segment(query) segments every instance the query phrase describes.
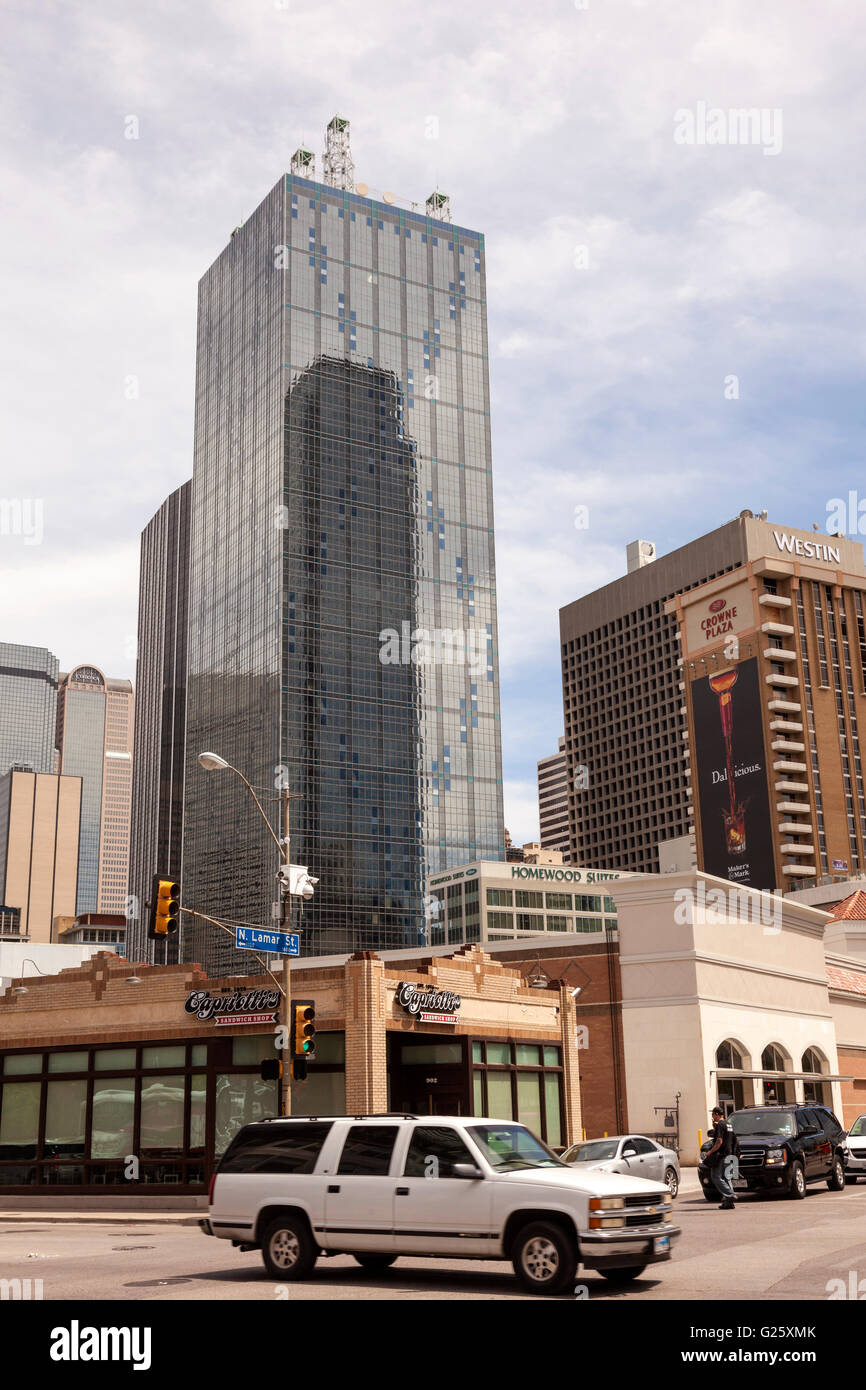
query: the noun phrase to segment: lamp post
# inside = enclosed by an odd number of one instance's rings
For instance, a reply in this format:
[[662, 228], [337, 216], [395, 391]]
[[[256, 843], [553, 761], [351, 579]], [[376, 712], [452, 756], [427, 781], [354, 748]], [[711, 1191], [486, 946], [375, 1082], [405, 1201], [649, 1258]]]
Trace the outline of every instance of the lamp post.
[[[290, 862], [290, 802], [292, 798], [288, 786], [282, 789], [280, 795], [283, 807], [283, 839], [277, 837], [252, 785], [242, 773], [219, 755], [211, 751], [205, 751], [199, 754], [199, 764], [205, 772], [228, 770], [238, 776], [249, 792], [280, 854], [281, 868], [285, 868], [285, 885], [281, 875], [281, 915], [280, 928], [287, 932], [291, 924], [290, 910], [291, 900], [288, 891], [288, 866]], [[279, 1022], [283, 1031], [282, 1038], [287, 1041], [289, 1033], [290, 967], [290, 957], [284, 953], [282, 957], [282, 977]], [[278, 1114], [285, 1115], [290, 1114], [290, 1057], [284, 1057], [278, 1089]], [[281, 1050], [286, 1054], [291, 1050], [286, 1046]]]

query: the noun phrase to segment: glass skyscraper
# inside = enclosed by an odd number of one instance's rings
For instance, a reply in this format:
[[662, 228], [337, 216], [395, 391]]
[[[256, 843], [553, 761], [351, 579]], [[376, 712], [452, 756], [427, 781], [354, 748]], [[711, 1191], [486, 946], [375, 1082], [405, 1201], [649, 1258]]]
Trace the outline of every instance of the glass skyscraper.
[[58, 658], [45, 648], [0, 641], [0, 777], [13, 768], [38, 773], [53, 773], [55, 764], [55, 739], [59, 669]]
[[189, 568], [189, 542], [191, 483], [186, 482], [169, 496], [144, 529], [141, 540], [135, 718], [129, 876], [130, 912], [127, 917], [127, 953], [129, 960], [176, 964], [178, 957], [178, 936], [160, 944], [147, 940], [147, 908], [155, 873], [180, 877], [182, 852]]
[[[425, 216], [293, 173], [280, 179], [200, 282], [191, 558], [183, 903], [226, 921], [268, 922], [275, 897], [276, 852], [242, 783], [229, 772], [204, 773], [196, 760], [203, 749], [218, 753], [251, 779], [277, 828], [281, 787], [292, 793], [292, 860], [307, 864], [320, 883], [301, 920], [303, 954], [424, 944], [426, 874], [467, 860], [504, 858], [484, 252], [483, 236], [436, 217], [433, 199]], [[249, 967], [223, 932], [185, 919], [183, 955], [214, 970]]]

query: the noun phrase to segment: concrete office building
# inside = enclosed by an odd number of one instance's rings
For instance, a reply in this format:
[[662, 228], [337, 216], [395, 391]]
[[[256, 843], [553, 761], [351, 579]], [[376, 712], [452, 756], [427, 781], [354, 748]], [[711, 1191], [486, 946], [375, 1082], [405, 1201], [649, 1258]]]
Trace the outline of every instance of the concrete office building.
[[427, 944], [438, 946], [494, 942], [544, 936], [550, 933], [579, 933], [602, 937], [616, 929], [616, 908], [606, 885], [622, 876], [616, 872], [539, 862], [488, 862], [480, 861], [429, 878]]
[[[257, 786], [276, 827], [282, 787], [292, 791], [292, 857], [320, 880], [314, 898], [303, 910], [303, 951], [372, 948], [416, 941], [424, 925], [424, 876], [472, 858], [504, 855], [484, 249], [482, 234], [452, 224], [446, 195], [433, 193], [421, 213], [371, 198], [354, 180], [346, 121], [336, 117], [328, 126], [324, 181], [316, 181], [313, 155], [303, 149], [200, 281], [194, 466], [192, 483], [183, 893], [187, 905], [231, 919], [269, 921], [274, 896], [275, 852], [245, 787], [230, 772], [203, 773], [197, 755], [214, 750]], [[227, 937], [209, 926], [183, 924], [182, 957], [225, 972], [247, 967]]]
[[61, 674], [58, 696], [57, 740], [61, 774], [81, 778], [82, 786], [77, 902], [73, 913], [96, 912], [125, 913], [128, 873], [134, 701], [132, 684], [128, 680], [108, 679], [97, 667], [86, 665]]
[[[147, 940], [147, 908], [153, 877], [157, 873], [180, 877], [182, 855], [189, 571], [189, 539], [191, 483], [187, 481], [167, 498], [144, 530], [141, 537], [135, 720], [130, 844], [128, 942], [131, 959], [155, 961], [157, 944]], [[159, 945], [159, 963], [172, 963], [178, 959], [178, 937]]]
[[4, 642], [0, 642], [0, 777], [12, 768], [37, 773], [51, 773], [55, 771], [55, 740], [59, 663], [57, 657], [45, 648]]
[[77, 884], [82, 778], [74, 776], [13, 771], [0, 778], [0, 900], [6, 909], [19, 909], [17, 934], [26, 939], [47, 943], [52, 940], [52, 926], [57, 915], [75, 914]]
[[567, 756], [565, 749], [565, 737], [558, 739], [558, 752], [538, 761], [537, 770], [540, 831], [539, 842], [543, 848], [561, 851], [566, 862], [569, 858], [570, 846]]
[[866, 869], [866, 823], [860, 731], [866, 731], [866, 569], [862, 545], [850, 540], [780, 527], [747, 515], [740, 520], [746, 545], [743, 565], [668, 602], [667, 613], [676, 617], [681, 636], [685, 748], [689, 755], [699, 866], [711, 873], [759, 888], [784, 890], [836, 875], [843, 880]]
[[744, 561], [746, 539], [739, 519], [658, 559], [650, 542], [633, 543], [628, 552], [628, 574], [559, 610], [572, 862], [654, 873], [658, 870], [658, 842], [689, 834], [688, 759], [681, 736], [677, 619], [665, 611], [665, 602], [674, 595], [733, 569]]

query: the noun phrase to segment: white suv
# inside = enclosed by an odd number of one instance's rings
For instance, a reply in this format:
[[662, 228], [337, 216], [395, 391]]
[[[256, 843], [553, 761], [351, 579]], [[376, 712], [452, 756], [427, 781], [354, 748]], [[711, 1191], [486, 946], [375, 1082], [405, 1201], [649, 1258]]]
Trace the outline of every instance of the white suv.
[[211, 1182], [209, 1218], [199, 1223], [206, 1234], [230, 1240], [244, 1250], [260, 1248], [268, 1272], [279, 1281], [307, 1279], [319, 1255], [351, 1253], [364, 1268], [382, 1271], [401, 1255], [511, 1259], [518, 1278], [533, 1293], [560, 1293], [572, 1284], [578, 1263], [619, 1284], [636, 1278], [648, 1264], [667, 1260], [680, 1229], [672, 1224], [672, 1207], [667, 1187], [656, 1181], [567, 1167], [521, 1124], [493, 1119], [384, 1114], [353, 1117], [274, 1119], [245, 1126], [232, 1141]]

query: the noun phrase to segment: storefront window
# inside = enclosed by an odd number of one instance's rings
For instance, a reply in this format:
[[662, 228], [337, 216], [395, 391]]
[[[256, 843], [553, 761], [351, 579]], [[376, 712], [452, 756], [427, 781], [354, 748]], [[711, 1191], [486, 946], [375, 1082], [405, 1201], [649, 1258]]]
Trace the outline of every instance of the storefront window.
[[333, 1032], [320, 1032], [316, 1034], [315, 1043], [315, 1064], [345, 1064], [345, 1033], [335, 1031]]
[[460, 1063], [462, 1059], [462, 1046], [460, 1042], [448, 1042], [413, 1046], [406, 1044], [401, 1049], [401, 1060], [404, 1065], [420, 1065]]
[[207, 1062], [207, 1044], [194, 1044], [191, 1050], [191, 1062], [193, 1066], [206, 1066]]
[[537, 1072], [517, 1072], [518, 1120], [539, 1136], [542, 1130], [541, 1104], [539, 1083], [541, 1078]]
[[488, 1071], [487, 1076], [488, 1100], [488, 1115], [495, 1119], [513, 1119], [512, 1104], [511, 1073]]
[[20, 1075], [42, 1071], [42, 1054], [14, 1054], [5, 1056], [3, 1068], [4, 1075]]
[[486, 1114], [486, 1110], [483, 1097], [483, 1073], [479, 1070], [473, 1071], [473, 1112], [476, 1116]]
[[136, 1053], [135, 1048], [123, 1048], [121, 1049], [105, 1049], [96, 1051], [94, 1059], [94, 1070], [100, 1071], [117, 1070], [133, 1070], [136, 1065]]
[[484, 1059], [483, 1050], [483, 1044], [480, 1042], [472, 1042], [472, 1062], [483, 1063]]
[[41, 1084], [37, 1082], [4, 1085], [0, 1102], [0, 1159], [30, 1159], [36, 1156], [38, 1138]]
[[190, 1152], [203, 1152], [205, 1146], [206, 1126], [206, 1114], [207, 1080], [206, 1074], [195, 1074], [190, 1077], [191, 1089], [190, 1120]]
[[545, 1074], [544, 1081], [546, 1120], [546, 1141], [549, 1146], [556, 1147], [561, 1146], [560, 1094], [561, 1078], [559, 1074]]
[[517, 1043], [516, 1048], [516, 1061], [518, 1066], [524, 1065], [535, 1066], [540, 1065], [540, 1048], [538, 1045]]
[[545, 1066], [554, 1066], [558, 1067], [560, 1064], [560, 1049], [555, 1046], [544, 1046], [543, 1051], [543, 1060]]
[[91, 1158], [121, 1158], [133, 1153], [134, 1134], [135, 1090], [136, 1082], [132, 1077], [94, 1081], [91, 1144]]
[[150, 1079], [142, 1081], [141, 1100], [141, 1154], [150, 1153], [162, 1154], [182, 1152], [184, 1133], [184, 1075], [173, 1075]]
[[277, 1115], [277, 1086], [275, 1081], [262, 1081], [258, 1076], [219, 1074], [216, 1079], [215, 1106], [216, 1110], [215, 1133], [215, 1155], [220, 1156], [239, 1129], [245, 1124]]
[[49, 1054], [48, 1063], [48, 1073], [79, 1072], [88, 1070], [88, 1053], [84, 1050], [74, 1052], [58, 1052]]
[[172, 1046], [165, 1046], [143, 1047], [142, 1052], [142, 1067], [146, 1069], [154, 1068], [181, 1067], [185, 1066], [185, 1059], [186, 1049], [184, 1045], [176, 1045]]
[[318, 1071], [312, 1065], [304, 1082], [293, 1082], [291, 1090], [291, 1115], [345, 1115], [345, 1074], [340, 1071]]
[[488, 1065], [494, 1064], [507, 1065], [511, 1064], [511, 1048], [509, 1043], [493, 1042], [486, 1043], [487, 1055], [487, 1061]]
[[48, 1083], [47, 1090], [45, 1139], [45, 1157], [84, 1157], [86, 1114], [87, 1083], [84, 1079]]
[[275, 1034], [236, 1036], [232, 1042], [232, 1060], [235, 1065], [256, 1065], [261, 1061], [276, 1057]]

